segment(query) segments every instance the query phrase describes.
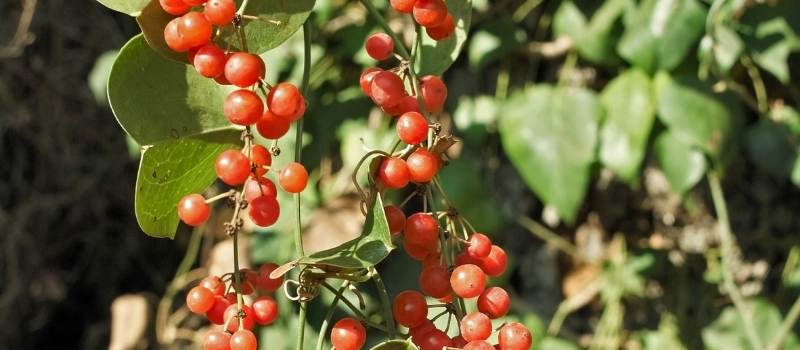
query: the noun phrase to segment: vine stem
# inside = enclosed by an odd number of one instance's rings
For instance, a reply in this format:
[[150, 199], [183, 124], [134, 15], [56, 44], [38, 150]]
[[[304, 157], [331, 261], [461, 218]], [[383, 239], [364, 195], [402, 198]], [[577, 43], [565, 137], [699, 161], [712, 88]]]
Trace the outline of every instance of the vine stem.
[[[384, 332], [386, 333], [390, 332], [384, 326], [380, 325], [368, 320], [368, 318], [351, 302], [346, 298], [340, 297], [341, 302], [348, 306], [355, 316], [357, 318], [366, 325]], [[333, 293], [337, 295], [342, 295], [342, 293], [338, 293], [338, 291], [332, 286], [326, 282], [320, 284], [328, 290]]]
[[246, 10], [247, 6], [248, 6], [249, 0], [243, 0], [243, 1], [240, 7], [237, 12], [237, 14], [242, 15], [243, 15], [245, 10]]
[[777, 333], [774, 338], [766, 348], [768, 350], [778, 350], [785, 340], [785, 339], [791, 331], [800, 316], [800, 298], [798, 298], [793, 304], [783, 323], [781, 325]]
[[348, 281], [344, 281], [335, 296], [329, 307], [325, 317], [320, 327], [320, 328], [316, 345], [316, 350], [322, 350], [323, 345], [325, 336], [327, 332], [327, 329], [335, 311], [339, 301], [342, 297], [342, 294], [346, 289], [349, 283]]
[[731, 232], [730, 223], [727, 210], [727, 206], [718, 176], [712, 172], [707, 175], [713, 203], [717, 215], [721, 248], [721, 252], [723, 279], [723, 286], [727, 291], [730, 296], [735, 308], [743, 322], [746, 334], [752, 348], [757, 349], [763, 349], [762, 342], [755, 330], [756, 329], [750, 311], [747, 307], [741, 294], [733, 279], [732, 270], [732, 258], [735, 245], [734, 238]]
[[375, 267], [370, 267], [370, 273], [378, 291], [381, 302], [383, 309], [384, 318], [386, 319], [389, 334], [392, 339], [396, 339], [396, 327], [394, 319], [392, 313], [392, 305], [389, 299], [388, 293], [386, 288], [380, 276], [380, 275]]

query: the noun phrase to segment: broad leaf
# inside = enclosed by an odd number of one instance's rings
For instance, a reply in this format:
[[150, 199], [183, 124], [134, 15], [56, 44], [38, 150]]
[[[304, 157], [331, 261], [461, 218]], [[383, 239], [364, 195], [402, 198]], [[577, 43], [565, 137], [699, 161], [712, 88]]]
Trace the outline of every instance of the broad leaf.
[[662, 122], [668, 126], [675, 136], [705, 151], [715, 162], [717, 166], [723, 166], [734, 152], [743, 118], [741, 108], [736, 98], [728, 93], [723, 94], [713, 92], [710, 85], [691, 76], [672, 77], [662, 72], [656, 76], [656, 89], [659, 102], [658, 107], [658, 116]]
[[554, 33], [558, 36], [567, 36], [572, 39], [577, 50], [583, 58], [596, 63], [609, 63], [617, 59], [615, 52], [615, 46], [619, 38], [618, 21], [629, 3], [629, 0], [612, 0], [604, 2], [593, 14], [589, 21], [581, 10], [571, 1], [563, 2], [555, 14], [554, 23]]
[[229, 127], [229, 123], [222, 113], [222, 105], [228, 88], [219, 85], [211, 79], [204, 78], [198, 74], [189, 66], [163, 60], [146, 44], [143, 36], [139, 35], [131, 39], [121, 50], [112, 68], [108, 83], [108, 96], [111, 107], [121, 127], [141, 145], [147, 145], [166, 140], [178, 138]]
[[471, 97], [467, 96], [460, 97], [455, 111], [453, 115], [454, 122], [459, 131], [459, 136], [463, 136], [467, 144], [476, 145], [480, 145], [487, 136], [489, 129], [494, 129], [494, 124], [496, 123], [498, 103], [494, 97], [485, 95]]
[[[775, 176], [782, 178], [788, 178], [792, 177], [793, 173], [798, 166], [798, 159], [800, 148], [798, 141], [800, 135], [796, 134], [792, 134], [791, 130], [785, 125], [768, 119], [761, 119], [754, 125], [748, 128], [745, 134], [745, 146], [752, 161], [760, 168]], [[800, 185], [794, 178], [792, 178], [795, 183]]]
[[546, 85], [539, 85], [516, 93], [508, 100], [500, 114], [499, 127], [504, 150], [528, 186], [546, 203], [554, 206], [565, 221], [572, 223], [582, 202], [590, 177], [590, 167], [595, 159], [595, 148], [597, 140], [597, 126], [602, 114], [602, 108], [597, 98], [591, 91], [579, 88], [557, 87]]
[[[702, 338], [706, 349], [713, 350], [726, 350], [733, 349], [752, 350], [746, 335], [745, 325], [734, 306], [728, 306], [720, 313], [719, 317], [702, 331]], [[753, 320], [756, 332], [761, 340], [766, 343], [773, 339], [781, 326], [782, 317], [778, 308], [764, 299], [757, 298], [747, 301], [744, 305]], [[800, 340], [795, 333], [789, 332], [781, 349], [795, 349], [800, 348]]]
[[389, 340], [391, 341], [386, 341], [376, 345], [369, 350], [416, 350], [418, 349], [414, 344], [409, 341], [405, 340]]
[[[113, 10], [127, 14], [131, 16], [138, 16], [140, 13], [151, 0], [96, 0], [101, 4]], [[154, 1], [157, 3], [158, 1]]]
[[647, 143], [655, 116], [655, 104], [653, 97], [650, 79], [644, 72], [636, 69], [630, 69], [613, 80], [607, 85], [601, 95], [601, 99], [606, 112], [606, 117], [600, 133], [601, 142], [600, 155], [601, 161], [621, 178], [629, 183], [635, 183], [638, 178], [639, 168], [647, 147]]
[[521, 31], [515, 22], [509, 17], [504, 17], [496, 20], [492, 20], [482, 25], [480, 30], [477, 31], [472, 35], [468, 50], [468, 56], [471, 70], [478, 71], [486, 65], [505, 56], [517, 48], [521, 43], [525, 41], [525, 32]]
[[768, 71], [783, 83], [789, 83], [791, 78], [788, 57], [794, 52], [800, 51], [800, 4], [796, 1], [782, 1], [773, 6], [765, 4], [759, 5], [747, 10], [740, 21], [744, 28], [743, 33], [747, 47], [751, 52], [755, 61], [759, 66]]
[[158, 0], [153, 0], [146, 6], [136, 18], [136, 20], [148, 45], [155, 51], [164, 58], [184, 64], [188, 64], [187, 53], [182, 53], [176, 52], [169, 48], [165, 41], [164, 34], [164, 30], [167, 24], [175, 17], [165, 12], [160, 5]]
[[144, 232], [150, 236], [162, 238], [173, 238], [178, 225], [177, 203], [184, 195], [192, 193], [201, 193], [216, 180], [214, 162], [218, 154], [224, 150], [240, 147], [240, 130], [223, 130], [217, 132], [171, 140], [160, 141], [145, 149], [142, 155], [137, 178], [135, 198], [135, 209], [137, 221]]
[[337, 247], [315, 253], [299, 259], [295, 265], [321, 265], [337, 267], [345, 269], [363, 269], [376, 265], [385, 258], [394, 247], [388, 225], [383, 208], [383, 203], [379, 194], [370, 207], [362, 232], [360, 236]]
[[706, 9], [695, 0], [643, 0], [627, 25], [625, 31], [617, 47], [618, 53], [632, 64], [648, 71], [654, 71], [658, 69], [670, 70], [678, 66], [703, 33], [706, 16]]
[[457, 58], [466, 40], [471, 22], [472, 10], [471, 0], [445, 0], [449, 12], [453, 18], [456, 26], [454, 32], [449, 38], [438, 41], [432, 40], [426, 33], [421, 33], [422, 37], [421, 48], [419, 55], [415, 63], [419, 75], [441, 75]]
[[703, 152], [689, 144], [669, 131], [664, 131], [656, 139], [654, 143], [654, 150], [655, 156], [671, 187], [676, 193], [683, 194], [699, 182], [706, 171], [707, 165], [706, 159]]

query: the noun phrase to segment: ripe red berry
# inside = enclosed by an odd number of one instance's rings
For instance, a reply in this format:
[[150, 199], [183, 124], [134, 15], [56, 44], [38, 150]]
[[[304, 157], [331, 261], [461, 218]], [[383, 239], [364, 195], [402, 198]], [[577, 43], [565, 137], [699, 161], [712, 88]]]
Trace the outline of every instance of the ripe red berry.
[[446, 4], [441, 0], [417, 0], [413, 7], [413, 16], [417, 23], [424, 27], [435, 26], [443, 22], [448, 13]]
[[189, 310], [194, 313], [199, 314], [203, 314], [212, 308], [214, 301], [214, 296], [213, 292], [202, 286], [196, 286], [188, 292], [186, 299], [186, 303]]
[[252, 307], [254, 314], [254, 319], [256, 323], [263, 326], [268, 325], [272, 323], [277, 319], [278, 315], [278, 305], [276, 301], [272, 297], [268, 296], [261, 296], [253, 302]]
[[434, 254], [438, 248], [438, 244], [433, 246], [424, 246], [416, 244], [407, 241], [403, 243], [403, 247], [407, 254], [413, 259], [420, 261], [424, 261]]
[[426, 213], [415, 213], [407, 218], [404, 229], [404, 238], [406, 243], [413, 244], [424, 247], [434, 247], [437, 245], [439, 237], [439, 227], [437, 221], [433, 216]]
[[411, 181], [418, 183], [424, 183], [428, 182], [436, 176], [439, 168], [440, 160], [433, 154], [424, 148], [420, 148], [410, 155], [406, 161], [408, 168]]
[[250, 157], [251, 161], [255, 167], [255, 173], [259, 176], [264, 175], [267, 171], [266, 167], [270, 166], [272, 162], [272, 157], [269, 151], [264, 146], [256, 144], [257, 145], [253, 145], [250, 151]]
[[393, 8], [398, 12], [403, 13], [411, 13], [415, 4], [417, 0], [390, 0], [390, 3]]
[[412, 145], [416, 145], [427, 139], [428, 129], [428, 124], [424, 117], [420, 113], [414, 112], [407, 112], [398, 118], [396, 126], [396, 130], [399, 137], [405, 143]]
[[197, 47], [205, 45], [210, 41], [212, 32], [212, 26], [202, 14], [198, 12], [189, 12], [179, 18], [177, 29], [179, 34], [186, 42], [191, 47]]
[[231, 123], [245, 126], [254, 124], [260, 120], [264, 110], [263, 103], [257, 94], [251, 90], [241, 89], [230, 93], [224, 102], [223, 108], [225, 116]]
[[480, 266], [486, 274], [492, 277], [497, 277], [503, 274], [506, 268], [507, 264], [507, 256], [504, 250], [497, 245], [493, 245], [491, 249], [490, 253], [487, 257], [483, 258], [478, 266]]
[[370, 85], [373, 79], [376, 74], [383, 71], [383, 69], [376, 67], [370, 67], [363, 71], [360, 77], [359, 81], [362, 92], [367, 96], [371, 96], [371, 90]]
[[448, 13], [444, 20], [438, 25], [426, 28], [426, 32], [429, 37], [437, 41], [443, 40], [449, 37], [454, 33], [455, 29], [455, 23], [453, 17]]
[[261, 196], [250, 201], [249, 215], [254, 224], [263, 227], [267, 227], [273, 225], [279, 217], [280, 213], [280, 206], [275, 196]]
[[479, 311], [485, 314], [492, 319], [495, 319], [506, 315], [510, 306], [510, 298], [508, 293], [503, 288], [497, 287], [489, 287], [482, 292], [477, 301], [477, 307]]
[[408, 183], [410, 176], [409, 170], [406, 161], [398, 157], [389, 157], [383, 159], [379, 167], [377, 176], [378, 182], [386, 188], [395, 189], [399, 189], [405, 187]]
[[228, 298], [221, 296], [214, 296], [214, 303], [211, 309], [206, 312], [206, 316], [211, 323], [215, 324], [220, 325], [224, 323], [224, 315], [226, 310], [232, 303]]
[[447, 334], [440, 330], [434, 329], [423, 336], [419, 341], [418, 345], [420, 350], [441, 350], [445, 347], [451, 347], [451, 339], [447, 335]]
[[266, 291], [274, 291], [278, 289], [282, 284], [284, 280], [282, 276], [276, 279], [272, 279], [270, 275], [273, 271], [279, 267], [277, 264], [271, 263], [265, 263], [260, 266], [258, 273], [259, 273], [258, 286], [262, 289]]
[[491, 345], [491, 344], [484, 340], [475, 340], [470, 342], [463, 345], [462, 350], [496, 350], [494, 346]]
[[239, 327], [239, 322], [242, 321], [244, 329], [250, 330], [253, 329], [255, 323], [253, 310], [247, 305], [243, 305], [241, 310], [244, 314], [244, 318], [242, 319], [239, 318], [240, 315], [237, 303], [232, 303], [226, 310], [224, 314], [224, 318], [227, 325], [228, 325], [227, 329], [230, 333], [236, 331]]
[[395, 298], [393, 304], [393, 312], [395, 320], [400, 324], [409, 328], [413, 328], [422, 325], [427, 319], [428, 307], [425, 297], [419, 292], [411, 290], [400, 292]]
[[259, 121], [257, 122], [256, 127], [260, 135], [264, 137], [264, 138], [276, 140], [286, 134], [290, 127], [290, 122], [283, 118], [277, 116], [268, 110], [266, 110]]
[[223, 73], [226, 60], [224, 52], [212, 43], [199, 48], [194, 54], [191, 62], [199, 74], [205, 77], [212, 78], [217, 76]]
[[384, 210], [387, 220], [389, 228], [391, 234], [399, 234], [403, 229], [405, 225], [406, 217], [404, 213], [401, 209], [396, 206], [392, 205], [384, 206]]
[[306, 188], [308, 181], [308, 173], [305, 167], [301, 164], [296, 162], [292, 162], [285, 167], [279, 174], [279, 182], [283, 190], [290, 193], [300, 193]]
[[254, 271], [248, 268], [243, 268], [239, 271], [244, 277], [241, 283], [241, 293], [245, 295], [249, 295], [253, 293], [257, 285], [258, 274]]
[[275, 115], [288, 120], [289, 121], [294, 121], [300, 117], [305, 109], [305, 101], [299, 89], [293, 84], [283, 82], [285, 83], [280, 83], [271, 89], [267, 97], [267, 105], [269, 110]]
[[212, 292], [214, 296], [222, 296], [225, 291], [225, 284], [220, 278], [216, 276], [211, 275], [206, 277], [200, 281], [199, 286], [204, 287]]
[[394, 44], [391, 37], [385, 33], [374, 33], [367, 38], [365, 45], [366, 50], [369, 56], [376, 60], [381, 61], [390, 57], [394, 50]]
[[400, 98], [400, 101], [396, 105], [389, 107], [381, 107], [382, 110], [387, 114], [391, 116], [396, 116], [404, 114], [404, 113], [413, 112], [419, 113], [419, 106], [417, 101], [415, 97], [406, 95]]
[[448, 282], [450, 277], [450, 275], [446, 267], [436, 264], [425, 266], [421, 272], [419, 278], [419, 283], [420, 287], [424, 293], [435, 298], [442, 298], [447, 296], [451, 290]]
[[359, 321], [351, 318], [343, 318], [334, 325], [331, 334], [331, 343], [336, 350], [358, 350], [363, 346], [366, 340], [366, 331]]
[[245, 52], [238, 52], [230, 55], [225, 65], [224, 74], [226, 79], [232, 84], [241, 87], [248, 87], [258, 82], [259, 78], [263, 77], [265, 73], [265, 65], [263, 61], [259, 56]]
[[250, 330], [244, 329], [235, 332], [231, 337], [230, 344], [230, 350], [257, 350], [257, 339], [253, 333]]
[[210, 214], [210, 209], [204, 198], [198, 194], [190, 194], [183, 197], [178, 203], [177, 210], [179, 218], [186, 224], [190, 226], [198, 226], [204, 223], [208, 218]]
[[192, 7], [201, 5], [207, 1], [208, 0], [181, 0], [187, 5], [192, 6]]
[[462, 338], [464, 337], [460, 336], [458, 336], [453, 338], [452, 337], [452, 342], [451, 346], [455, 348], [459, 348], [460, 349], [464, 347], [467, 343], [468, 342]]
[[187, 41], [178, 33], [178, 24], [181, 18], [175, 18], [169, 22], [165, 27], [164, 32], [164, 36], [165, 42], [170, 49], [176, 52], [184, 52], [188, 51], [192, 48]]
[[370, 84], [370, 96], [375, 103], [385, 108], [394, 106], [399, 103], [401, 99], [405, 94], [405, 90], [402, 79], [394, 73], [387, 71], [382, 71], [374, 75]]
[[440, 112], [443, 108], [447, 95], [447, 88], [443, 81], [438, 76], [428, 75], [420, 78], [420, 89], [422, 94], [425, 107], [429, 112], [434, 113]]
[[486, 235], [479, 233], [475, 233], [470, 236], [468, 245], [466, 251], [471, 257], [480, 259], [488, 256], [491, 251], [492, 242]]
[[499, 348], [501, 350], [529, 350], [532, 344], [532, 336], [529, 330], [523, 325], [517, 322], [511, 322], [502, 327], [498, 332]]
[[479, 266], [471, 264], [457, 266], [453, 271], [450, 278], [450, 284], [455, 294], [463, 298], [472, 298], [477, 297], [484, 291], [486, 284], [486, 276]]
[[277, 190], [275, 184], [269, 179], [265, 177], [261, 176], [257, 178], [250, 177], [245, 183], [244, 186], [244, 192], [245, 198], [249, 203], [262, 196], [266, 196], [276, 198], [277, 196]]
[[234, 0], [209, 0], [205, 6], [204, 10], [204, 14], [210, 23], [219, 26], [224, 26], [232, 22], [236, 11], [236, 5]]
[[180, 16], [188, 12], [191, 7], [187, 5], [181, 0], [159, 0], [159, 3], [162, 9], [169, 14], [175, 16]]
[[225, 150], [217, 157], [215, 165], [216, 174], [222, 181], [230, 186], [237, 186], [243, 183], [248, 177], [250, 173], [250, 163], [246, 156], [237, 150]]
[[467, 341], [484, 340], [488, 339], [492, 331], [492, 326], [491, 321], [485, 314], [478, 312], [472, 312], [463, 318], [460, 323], [460, 329], [462, 337]]
[[226, 332], [222, 331], [217, 331], [213, 330], [206, 333], [203, 343], [203, 350], [230, 350], [230, 340], [231, 336]]

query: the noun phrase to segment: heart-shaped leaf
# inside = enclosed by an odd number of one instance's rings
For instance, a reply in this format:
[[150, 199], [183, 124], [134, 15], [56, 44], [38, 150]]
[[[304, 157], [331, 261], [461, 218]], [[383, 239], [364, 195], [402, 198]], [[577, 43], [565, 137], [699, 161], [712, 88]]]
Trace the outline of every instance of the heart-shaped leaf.
[[554, 87], [547, 85], [539, 85], [516, 93], [506, 102], [500, 115], [499, 126], [503, 146], [506, 153], [528, 186], [546, 203], [555, 206], [561, 218], [570, 223], [573, 222], [584, 196], [590, 177], [590, 166], [594, 162], [598, 123], [602, 116], [602, 107], [593, 92], [582, 88]]
[[743, 15], [740, 21], [745, 42], [755, 61], [759, 66], [768, 71], [782, 82], [788, 84], [792, 77], [792, 69], [797, 75], [797, 67], [790, 67], [789, 57], [800, 50], [800, 4], [796, 1], [781, 1], [761, 4], [748, 9]]
[[694, 186], [702, 179], [707, 167], [706, 159], [702, 151], [674, 135], [671, 131], [664, 131], [656, 139], [654, 143], [654, 154], [672, 189], [677, 193], [683, 194]]
[[[96, 0], [101, 4], [113, 10], [133, 16], [138, 16], [145, 7], [151, 0]], [[158, 1], [154, 1], [157, 3]]]
[[455, 25], [455, 31], [449, 38], [438, 41], [431, 39], [426, 33], [421, 33], [422, 37], [421, 48], [419, 55], [415, 63], [419, 75], [440, 75], [455, 62], [467, 38], [470, 26], [472, 13], [472, 0], [445, 0], [449, 12], [453, 18]]
[[600, 158], [603, 163], [625, 181], [632, 184], [637, 180], [640, 165], [645, 153], [649, 136], [655, 117], [655, 103], [653, 99], [650, 78], [642, 71], [634, 68], [628, 70], [610, 82], [605, 88], [601, 96], [601, 100], [606, 112], [607, 117], [602, 127], [600, 135], [601, 139]]
[[629, 0], [610, 0], [603, 3], [592, 15], [589, 21], [581, 10], [571, 1], [566, 1], [561, 4], [554, 17], [554, 33], [558, 36], [567, 36], [572, 39], [577, 50], [583, 58], [596, 63], [610, 63], [618, 59], [615, 52], [615, 47], [620, 35], [618, 20], [629, 5]]
[[142, 35], [137, 35], [122, 48], [111, 70], [108, 85], [108, 96], [111, 107], [120, 125], [139, 145], [149, 145], [161, 141], [193, 135], [229, 127], [229, 123], [222, 113], [222, 104], [229, 88], [221, 86], [212, 80], [204, 78], [198, 74], [189, 66], [167, 61], [158, 56], [146, 43]]
[[409, 341], [405, 340], [391, 340], [387, 341], [377, 344], [369, 350], [416, 350], [418, 349], [414, 344]]
[[137, 221], [144, 232], [150, 236], [162, 238], [173, 238], [178, 225], [177, 204], [184, 195], [192, 193], [202, 193], [216, 178], [214, 163], [217, 155], [224, 150], [240, 147], [240, 131], [229, 129], [173, 140], [160, 141], [145, 149], [142, 155], [137, 178], [135, 198], [135, 210]]

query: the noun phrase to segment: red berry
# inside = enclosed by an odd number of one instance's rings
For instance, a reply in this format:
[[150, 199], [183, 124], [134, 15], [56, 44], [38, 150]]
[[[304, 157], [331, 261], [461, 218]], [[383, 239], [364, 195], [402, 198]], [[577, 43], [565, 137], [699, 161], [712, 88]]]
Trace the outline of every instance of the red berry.
[[419, 345], [419, 343], [423, 338], [424, 336], [433, 331], [437, 329], [433, 322], [425, 318], [422, 323], [416, 327], [410, 328], [410, 332], [411, 340], [414, 344]]
[[455, 263], [456, 266], [467, 264], [473, 264], [478, 266], [482, 268], [483, 269], [482, 263], [482, 259], [474, 258], [469, 255], [466, 251], [462, 252], [456, 256]]
[[485, 314], [478, 312], [472, 312], [463, 318], [460, 323], [460, 328], [461, 334], [466, 341], [485, 340], [489, 337], [492, 331], [492, 326], [491, 321]]
[[472, 298], [477, 297], [484, 291], [486, 284], [486, 276], [479, 266], [471, 264], [467, 264], [456, 267], [450, 277], [450, 284], [455, 294], [462, 298]]
[[406, 95], [401, 97], [399, 102], [395, 105], [390, 107], [381, 107], [382, 110], [387, 114], [391, 116], [396, 116], [404, 114], [404, 113], [413, 112], [419, 113], [419, 106], [417, 101], [415, 97]]
[[308, 181], [308, 173], [305, 167], [301, 164], [296, 162], [292, 162], [285, 167], [279, 174], [279, 182], [283, 190], [290, 193], [300, 193], [306, 188]]
[[159, 0], [159, 3], [162, 9], [169, 14], [175, 16], [180, 16], [188, 12], [191, 7], [187, 5], [181, 0]]
[[363, 346], [366, 340], [366, 331], [359, 321], [351, 318], [343, 318], [334, 325], [331, 334], [331, 343], [336, 350], [358, 350]]
[[435, 298], [441, 298], [447, 296], [451, 290], [448, 282], [450, 275], [446, 268], [438, 264], [426, 266], [421, 272], [419, 278], [419, 283], [420, 287], [424, 293]]
[[275, 321], [278, 316], [278, 304], [272, 297], [268, 296], [261, 296], [253, 302], [252, 307], [254, 314], [254, 319], [256, 323], [263, 326], [268, 325]]
[[436, 113], [441, 111], [447, 97], [447, 88], [443, 81], [438, 76], [428, 75], [420, 78], [420, 88], [426, 110], [432, 113]]
[[404, 231], [405, 242], [408, 243], [424, 247], [434, 247], [438, 244], [439, 234], [439, 228], [437, 220], [433, 216], [426, 213], [415, 213], [408, 217], [405, 224]]
[[[224, 314], [224, 318], [227, 325], [228, 325], [227, 329], [229, 332], [233, 332], [237, 330], [239, 326], [240, 315], [237, 303], [232, 303], [226, 310]], [[252, 330], [255, 322], [254, 319], [253, 311], [248, 305], [243, 305], [241, 311], [244, 313], [243, 324], [244, 329]]]
[[268, 110], [266, 110], [259, 121], [257, 122], [256, 127], [260, 135], [264, 137], [264, 138], [276, 140], [286, 134], [290, 127], [290, 122], [283, 118], [278, 117]]
[[404, 249], [409, 256], [414, 259], [418, 261], [424, 261], [434, 254], [438, 246], [428, 247], [412, 243], [406, 241], [403, 245]]
[[266, 291], [275, 291], [281, 286], [283, 282], [283, 278], [282, 276], [275, 279], [270, 278], [270, 274], [279, 267], [277, 264], [271, 263], [265, 263], [260, 266], [258, 273], [259, 273], [258, 286], [262, 289]]
[[241, 282], [241, 293], [244, 295], [248, 295], [252, 294], [255, 290], [257, 283], [258, 274], [250, 269], [246, 268], [241, 268], [240, 273], [245, 277]]
[[257, 94], [251, 90], [241, 89], [230, 93], [224, 102], [223, 108], [225, 116], [231, 123], [245, 126], [254, 124], [260, 120], [264, 110], [263, 103]]
[[393, 8], [398, 12], [403, 13], [411, 13], [415, 4], [417, 0], [390, 0], [390, 3]]
[[197, 47], [205, 45], [210, 42], [212, 31], [212, 26], [202, 14], [198, 12], [189, 12], [179, 18], [178, 27], [177, 25], [178, 34], [183, 37], [183, 38], [190, 47]]
[[187, 5], [192, 6], [192, 7], [201, 5], [207, 1], [208, 0], [181, 0]]
[[477, 301], [477, 307], [479, 311], [485, 314], [492, 319], [495, 319], [504, 316], [508, 312], [510, 305], [510, 298], [508, 293], [503, 288], [497, 287], [489, 287], [482, 292]]
[[257, 340], [254, 334], [250, 330], [244, 329], [235, 332], [231, 337], [230, 344], [230, 350], [257, 350]]
[[204, 198], [198, 194], [190, 194], [185, 196], [179, 201], [177, 209], [179, 218], [186, 224], [190, 226], [198, 226], [204, 223], [208, 218], [210, 214], [210, 209]]
[[246, 156], [237, 150], [226, 150], [217, 157], [215, 165], [216, 174], [223, 182], [231, 186], [237, 186], [243, 183], [248, 177], [250, 173], [250, 163]]
[[428, 129], [428, 124], [424, 117], [419, 112], [407, 112], [398, 118], [396, 126], [396, 130], [399, 137], [405, 143], [412, 145], [416, 145], [427, 139]]
[[217, 76], [223, 73], [226, 60], [224, 52], [212, 43], [199, 48], [195, 53], [191, 61], [198, 73], [205, 77], [212, 78]]
[[403, 229], [405, 225], [406, 217], [402, 210], [396, 206], [392, 205], [384, 206], [384, 209], [388, 224], [389, 228], [391, 234], [399, 234]]
[[498, 332], [499, 348], [501, 350], [529, 350], [532, 344], [532, 336], [529, 330], [523, 325], [517, 322], [511, 322], [502, 327]]
[[468, 245], [466, 251], [471, 257], [480, 259], [488, 256], [491, 251], [492, 242], [486, 235], [479, 233], [475, 233], [470, 236]]
[[196, 286], [189, 291], [186, 297], [186, 302], [187, 306], [191, 312], [198, 314], [204, 314], [213, 307], [214, 301], [214, 296], [213, 292], [202, 286]]
[[371, 89], [370, 85], [375, 75], [380, 72], [384, 71], [383, 69], [376, 67], [370, 67], [363, 71], [361, 75], [359, 80], [361, 89], [364, 94], [371, 97]]
[[489, 255], [481, 260], [481, 263], [477, 266], [480, 266], [486, 274], [492, 277], [497, 277], [503, 274], [506, 268], [507, 262], [507, 256], [504, 250], [497, 245], [493, 245]]
[[418, 344], [420, 350], [441, 350], [445, 347], [450, 347], [451, 343], [451, 339], [447, 335], [447, 334], [440, 330], [435, 329], [425, 334], [421, 339]]
[[175, 18], [169, 22], [165, 27], [164, 32], [164, 36], [165, 42], [170, 49], [177, 52], [185, 52], [192, 48], [191, 47], [188, 42], [178, 33], [178, 24], [181, 18]]
[[462, 350], [495, 350], [495, 347], [491, 345], [491, 344], [484, 340], [475, 340], [470, 342], [463, 345]]
[[369, 56], [376, 60], [381, 61], [387, 59], [392, 55], [394, 48], [394, 44], [391, 37], [385, 33], [374, 33], [367, 38], [365, 45], [366, 50]]
[[263, 77], [265, 73], [265, 65], [262, 59], [258, 56], [250, 53], [241, 52], [231, 54], [225, 65], [224, 74], [226, 79], [232, 84], [241, 87], [248, 87], [258, 82], [259, 78]]
[[236, 7], [234, 0], [209, 0], [205, 6], [204, 10], [204, 14], [210, 23], [219, 26], [223, 26], [231, 23], [234, 17], [235, 17]]
[[428, 307], [425, 297], [419, 292], [411, 290], [400, 292], [395, 298], [393, 304], [393, 312], [395, 320], [400, 324], [409, 328], [413, 328], [422, 325], [427, 319]]
[[276, 197], [270, 196], [261, 196], [250, 201], [249, 215], [254, 224], [258, 226], [265, 227], [273, 225], [279, 217], [280, 213], [280, 207]]
[[433, 154], [424, 148], [420, 148], [410, 155], [406, 161], [408, 168], [411, 181], [418, 183], [424, 183], [428, 182], [435, 177], [438, 171], [440, 160]]
[[443, 22], [448, 13], [446, 4], [441, 0], [417, 0], [413, 7], [413, 14], [415, 21], [424, 27], [435, 26]]
[[199, 285], [209, 290], [216, 296], [222, 296], [225, 291], [225, 285], [223, 281], [219, 277], [211, 275], [206, 277], [200, 281]]
[[215, 324], [220, 325], [224, 323], [224, 316], [225, 312], [232, 302], [225, 297], [219, 296], [214, 296], [214, 303], [211, 309], [206, 312], [206, 316], [211, 323]]
[[449, 37], [454, 33], [455, 29], [455, 23], [453, 17], [448, 13], [444, 20], [438, 25], [426, 28], [426, 32], [430, 38], [439, 41], [445, 39]]
[[267, 171], [266, 167], [270, 166], [272, 162], [272, 157], [269, 151], [263, 146], [257, 144], [251, 147], [250, 153], [250, 157], [251, 161], [256, 167], [255, 173], [259, 176], [264, 175]]
[[378, 172], [378, 182], [387, 188], [394, 189], [399, 189], [404, 187], [407, 185], [410, 178], [409, 170], [404, 160], [398, 157], [391, 157], [387, 158], [384, 158], [379, 167]]
[[250, 177], [245, 183], [244, 186], [244, 191], [245, 199], [250, 202], [262, 196], [266, 196], [276, 198], [277, 196], [277, 190], [275, 184], [269, 179], [265, 177], [261, 176], [257, 178]]
[[466, 340], [464, 340], [462, 336], [458, 336], [453, 338], [452, 339], [452, 343], [451, 345], [452, 347], [461, 349], [462, 348], [467, 344]]
[[375, 74], [370, 84], [370, 95], [375, 103], [385, 108], [394, 106], [399, 103], [401, 99], [405, 94], [405, 90], [402, 79], [394, 73], [387, 71], [382, 71]]
[[231, 336], [227, 332], [221, 331], [215, 331], [213, 330], [206, 333], [203, 343], [203, 350], [230, 350], [230, 340]]
[[304, 110], [305, 101], [299, 89], [293, 84], [283, 82], [285, 83], [280, 83], [271, 89], [267, 97], [267, 106], [270, 111], [277, 116], [288, 120], [289, 121], [293, 121], [299, 118]]

